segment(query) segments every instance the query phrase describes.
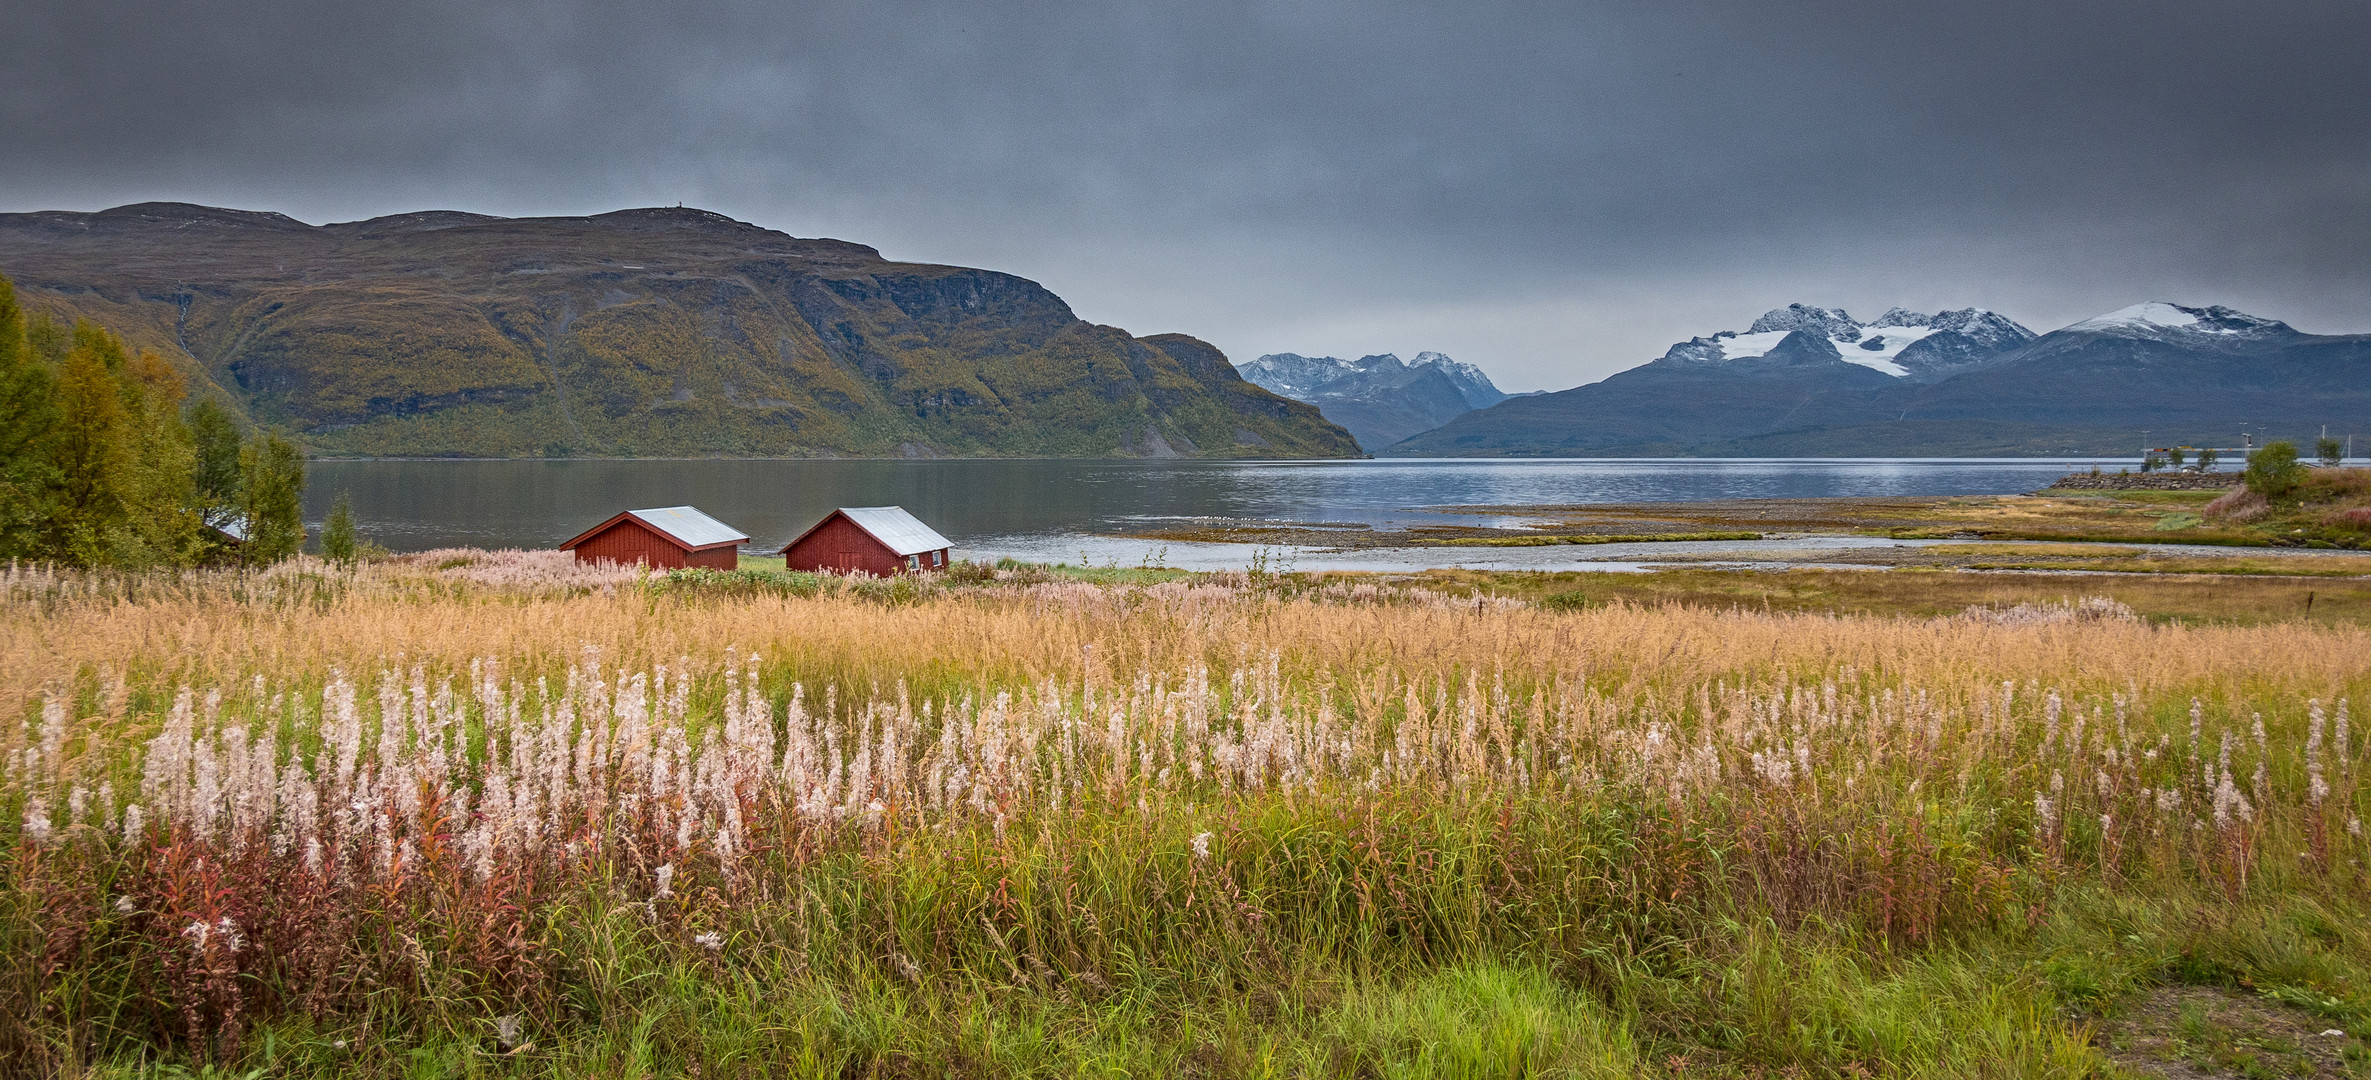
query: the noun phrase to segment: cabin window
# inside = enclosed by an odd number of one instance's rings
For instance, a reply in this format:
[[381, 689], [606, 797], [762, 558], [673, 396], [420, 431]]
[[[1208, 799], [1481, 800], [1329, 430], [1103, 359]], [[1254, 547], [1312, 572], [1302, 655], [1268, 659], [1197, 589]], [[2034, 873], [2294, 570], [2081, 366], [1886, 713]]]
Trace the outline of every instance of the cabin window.
[[919, 556], [913, 555], [909, 555], [906, 560], [907, 566], [909, 570], [914, 570], [919, 569]]

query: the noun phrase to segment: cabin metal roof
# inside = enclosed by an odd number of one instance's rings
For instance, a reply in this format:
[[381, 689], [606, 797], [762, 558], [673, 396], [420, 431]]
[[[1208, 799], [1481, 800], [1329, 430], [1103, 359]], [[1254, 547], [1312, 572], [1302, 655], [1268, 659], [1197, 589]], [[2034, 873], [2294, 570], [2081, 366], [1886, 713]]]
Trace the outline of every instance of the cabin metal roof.
[[631, 517], [691, 550], [747, 541], [749, 537], [690, 506], [628, 510], [609, 519], [562, 545], [563, 550], [572, 548], [609, 528], [623, 518]]
[[835, 512], [844, 516], [901, 557], [953, 547], [952, 543], [899, 506], [840, 508]]

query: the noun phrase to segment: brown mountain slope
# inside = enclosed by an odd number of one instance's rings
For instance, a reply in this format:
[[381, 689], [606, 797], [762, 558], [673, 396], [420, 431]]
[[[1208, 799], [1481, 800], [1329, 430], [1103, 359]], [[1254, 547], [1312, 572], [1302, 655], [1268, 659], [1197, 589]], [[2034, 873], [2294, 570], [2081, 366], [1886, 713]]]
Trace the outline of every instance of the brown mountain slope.
[[891, 262], [861, 244], [789, 236], [699, 210], [643, 208], [583, 218], [501, 219], [449, 211], [314, 227], [280, 215], [171, 204], [142, 204], [96, 213], [0, 214], [0, 265], [33, 309], [96, 320], [183, 363], [201, 391], [214, 389], [262, 422], [287, 426], [318, 452], [383, 455], [1350, 456], [1357, 445], [1313, 409], [1244, 382], [1216, 348], [1180, 334], [1144, 338], [1082, 321], [1041, 285], [991, 270]]

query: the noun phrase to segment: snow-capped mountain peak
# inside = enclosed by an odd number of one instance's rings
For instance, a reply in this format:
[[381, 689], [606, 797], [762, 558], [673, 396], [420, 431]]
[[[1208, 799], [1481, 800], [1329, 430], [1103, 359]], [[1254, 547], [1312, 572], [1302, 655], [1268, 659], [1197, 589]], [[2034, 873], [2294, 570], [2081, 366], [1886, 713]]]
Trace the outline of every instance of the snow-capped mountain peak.
[[2209, 334], [2227, 336], [2290, 331], [2285, 323], [2250, 315], [2223, 306], [2191, 307], [2162, 302], [2148, 302], [2134, 305], [2075, 323], [2064, 329], [2070, 332], [2129, 335], [2136, 333], [2153, 336], [2169, 333]]
[[1374, 354], [1353, 361], [1334, 357], [1308, 357], [1290, 353], [1268, 354], [1237, 366], [1243, 378], [1281, 395], [1305, 401], [1328, 395], [1368, 393], [1377, 384], [1398, 384], [1429, 369], [1437, 371], [1449, 381], [1471, 408], [1487, 407], [1507, 398], [1479, 367], [1459, 362], [1438, 351], [1418, 352], [1413, 360], [1403, 360], [1396, 354]]
[[1841, 308], [1820, 308], [1797, 303], [1767, 312], [1752, 324], [1747, 333], [1756, 334], [1802, 330], [1816, 331], [1843, 341], [1857, 341], [1862, 324], [1855, 321]]
[[1265, 355], [1236, 366], [1243, 378], [1272, 392], [1318, 406], [1326, 418], [1345, 427], [1362, 446], [1372, 451], [1435, 427], [1469, 411], [1495, 405], [1510, 396], [1499, 390], [1477, 366], [1455, 361], [1441, 352], [1425, 351], [1406, 361], [1395, 354], [1374, 354], [1354, 360], [1283, 353]]
[[1319, 387], [1356, 371], [1353, 362], [1334, 357], [1308, 357], [1291, 353], [1266, 354], [1238, 366], [1238, 371], [1246, 380], [1285, 397], [1303, 399]]
[[1441, 370], [1478, 409], [1505, 399], [1508, 395], [1498, 389], [1485, 372], [1475, 365], [1456, 361], [1443, 353], [1432, 351], [1422, 351], [1408, 365], [1413, 368], [1431, 366]]
[[1683, 362], [1725, 364], [1767, 357], [1792, 335], [1803, 333], [1809, 340], [1789, 351], [1790, 359], [1817, 358], [1832, 350], [1833, 359], [1865, 367], [1895, 378], [1930, 379], [1960, 369], [2035, 339], [2031, 331], [1989, 310], [1971, 307], [1928, 315], [1895, 306], [1872, 323], [1860, 323], [1842, 309], [1793, 304], [1765, 313], [1744, 332], [1725, 331], [1672, 346], [1665, 359]]

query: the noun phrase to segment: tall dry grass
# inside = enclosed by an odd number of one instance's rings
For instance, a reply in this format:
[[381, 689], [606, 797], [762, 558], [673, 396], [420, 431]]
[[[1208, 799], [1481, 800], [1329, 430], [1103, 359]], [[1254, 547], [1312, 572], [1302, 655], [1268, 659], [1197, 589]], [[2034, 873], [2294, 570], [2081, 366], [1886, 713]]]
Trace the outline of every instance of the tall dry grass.
[[2235, 900], [2270, 889], [2354, 890], [2364, 858], [2353, 709], [2366, 687], [2371, 644], [2357, 627], [2154, 628], [2099, 605], [1914, 621], [1611, 606], [1570, 613], [1368, 584], [1292, 592], [1237, 578], [1115, 588], [1066, 583], [938, 589], [684, 587], [555, 566], [490, 571], [452, 556], [342, 575], [303, 566], [275, 575], [116, 580], [15, 574], [0, 583], [0, 693], [10, 854], [0, 923], [18, 960], [1, 981], [0, 1051], [53, 1066], [144, 1046], [237, 1059], [252, 1028], [298, 1019], [335, 1030], [419, 1033], [463, 1016], [505, 1022], [499, 1048], [608, 1021], [644, 994], [587, 965], [622, 940], [713, 969], [912, 988], [978, 979], [1088, 996], [1247, 985], [1313, 961], [1383, 972], [1496, 956], [1551, 957], [1614, 981], [1658, 940], [1715, 941], [1738, 919], [1833, 928], [1899, 949], [2046, 922], [2062, 881], [2169, 884]]
[[688, 655], [715, 671], [728, 648], [763, 651], [803, 670], [856, 679], [924, 673], [994, 681], [1075, 680], [1089, 663], [1155, 671], [1197, 662], [1227, 668], [1273, 653], [1294, 673], [1343, 679], [1384, 666], [1406, 679], [1484, 671], [1519, 680], [1578, 677], [1687, 683], [1725, 677], [1818, 676], [1845, 669], [1940, 689], [2002, 679], [2138, 691], [2237, 693], [2248, 686], [2327, 696], [2362, 678], [2371, 662], [2371, 633], [2357, 626], [2155, 627], [2128, 620], [2020, 625], [1964, 618], [1898, 620], [1617, 605], [1559, 613], [1496, 600], [1343, 586], [1288, 600], [1271, 591], [1190, 582], [1116, 590], [1069, 583], [951, 593], [926, 605], [877, 603], [854, 595], [664, 595], [636, 587], [633, 572], [562, 568], [535, 586], [472, 585], [466, 568], [416, 573], [385, 567], [357, 579], [300, 571], [251, 577], [195, 574], [134, 587], [22, 584], [23, 574], [0, 581], [9, 616], [0, 623], [0, 712], [20, 715], [37, 694], [103, 671], [135, 674], [148, 685], [323, 678], [331, 666], [363, 671], [403, 657], [454, 672], [490, 655], [513, 667], [555, 673], [587, 645], [601, 649], [611, 664], [646, 667]]

